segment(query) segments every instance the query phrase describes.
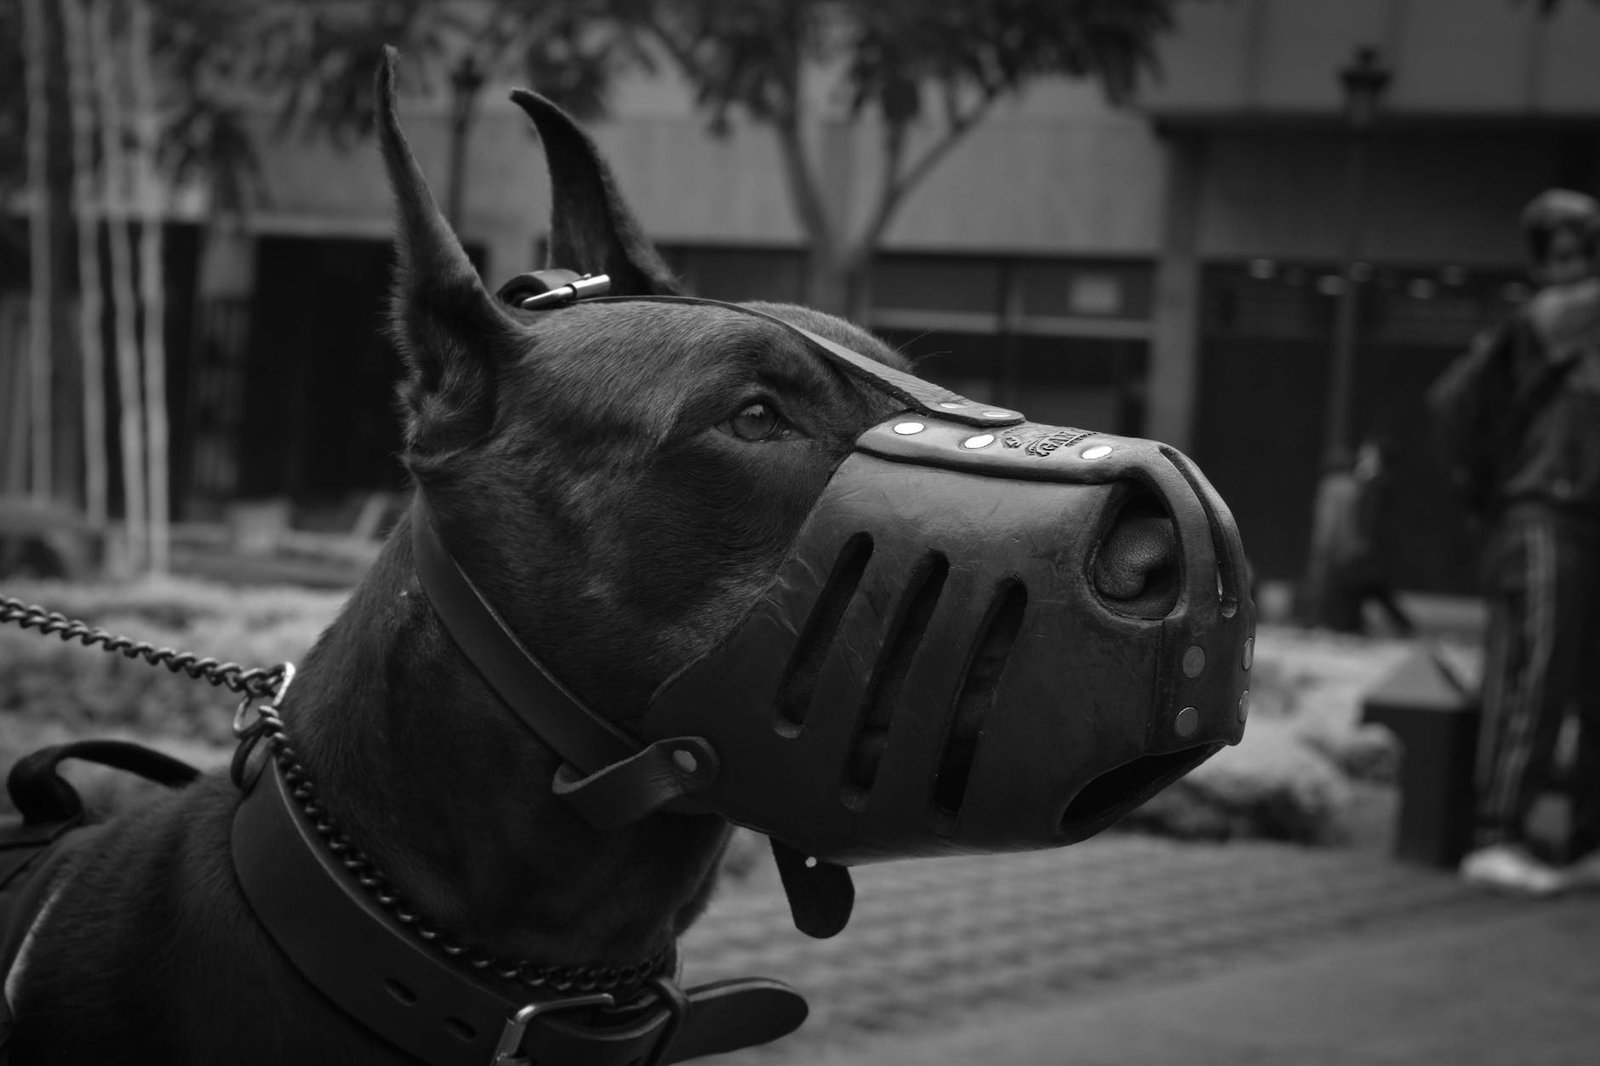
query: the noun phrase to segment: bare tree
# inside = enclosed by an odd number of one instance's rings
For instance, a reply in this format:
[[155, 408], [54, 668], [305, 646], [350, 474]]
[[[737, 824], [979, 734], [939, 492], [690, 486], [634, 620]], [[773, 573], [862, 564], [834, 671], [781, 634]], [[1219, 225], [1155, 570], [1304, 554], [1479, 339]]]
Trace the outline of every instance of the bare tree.
[[44, 0], [25, 0], [24, 15], [27, 109], [27, 166], [30, 215], [30, 289], [28, 378], [31, 400], [29, 407], [30, 491], [38, 499], [48, 498], [51, 491], [51, 372], [54, 277], [48, 210], [47, 171], [50, 108], [47, 97], [47, 73], [51, 58]]
[[442, 197], [446, 218], [459, 225], [465, 210], [465, 164], [480, 97], [490, 75], [518, 67], [540, 90], [581, 118], [603, 111], [606, 91], [615, 72], [635, 59], [627, 11], [610, 0], [487, 0], [482, 4], [460, 5], [423, 0], [354, 0], [337, 4], [306, 0], [289, 0], [263, 19], [263, 33], [274, 41], [271, 60], [260, 65], [257, 81], [283, 94], [280, 128], [298, 127], [342, 143], [371, 129], [370, 82], [386, 45], [397, 47], [407, 58], [408, 82], [427, 89], [443, 77], [450, 89], [450, 158]]
[[140, 223], [140, 316], [142, 321], [149, 536], [149, 564], [158, 574], [168, 570], [170, 558], [169, 440], [166, 397], [165, 302], [161, 184], [155, 171], [159, 126], [156, 95], [151, 66], [152, 30], [151, 8], [147, 0], [132, 0], [126, 46], [129, 104], [133, 114], [131, 168]]
[[105, 422], [106, 409], [103, 334], [104, 307], [99, 240], [102, 212], [94, 149], [96, 111], [90, 61], [91, 47], [83, 0], [63, 0], [72, 111], [74, 187], [79, 278], [78, 329], [83, 371], [83, 411], [86, 517], [95, 528], [103, 528], [107, 520], [108, 462]]
[[129, 212], [128, 153], [123, 149], [126, 125], [112, 22], [109, 4], [100, 3], [89, 5], [90, 57], [101, 112], [100, 135], [114, 320], [114, 334], [120, 414], [120, 436], [128, 558], [135, 570], [143, 567], [148, 559], [143, 404]]

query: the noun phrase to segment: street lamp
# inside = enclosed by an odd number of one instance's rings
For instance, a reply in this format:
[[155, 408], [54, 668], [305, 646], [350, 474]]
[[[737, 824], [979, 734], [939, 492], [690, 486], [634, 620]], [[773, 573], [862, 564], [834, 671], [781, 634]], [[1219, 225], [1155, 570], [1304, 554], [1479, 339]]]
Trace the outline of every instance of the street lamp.
[[1347, 130], [1344, 243], [1342, 257], [1342, 279], [1334, 329], [1328, 417], [1325, 429], [1324, 464], [1329, 467], [1347, 453], [1357, 321], [1359, 287], [1370, 272], [1360, 260], [1367, 185], [1367, 159], [1371, 132], [1383, 94], [1392, 77], [1375, 47], [1359, 46], [1351, 63], [1339, 71]]
[[1333, 338], [1321, 475], [1313, 509], [1310, 550], [1301, 611], [1303, 621], [1340, 628], [1359, 625], [1360, 599], [1351, 612], [1349, 578], [1334, 561], [1347, 511], [1351, 506], [1349, 428], [1354, 373], [1359, 292], [1371, 270], [1361, 260], [1361, 240], [1364, 217], [1370, 135], [1384, 91], [1392, 78], [1374, 47], [1359, 47], [1351, 63], [1339, 71], [1344, 100], [1346, 148], [1345, 212], [1341, 272]]
[[450, 154], [448, 187], [446, 191], [446, 217], [453, 227], [459, 228], [462, 220], [468, 138], [474, 116], [478, 96], [487, 77], [474, 56], [470, 52], [463, 55], [451, 70], [449, 76], [452, 88], [450, 132]]

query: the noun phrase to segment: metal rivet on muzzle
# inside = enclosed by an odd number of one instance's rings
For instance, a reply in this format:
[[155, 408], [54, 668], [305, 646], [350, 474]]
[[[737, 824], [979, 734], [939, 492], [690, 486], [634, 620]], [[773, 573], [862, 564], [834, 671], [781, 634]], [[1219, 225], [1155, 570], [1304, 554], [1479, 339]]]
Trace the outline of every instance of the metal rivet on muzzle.
[[1248, 717], [1249, 711], [1249, 698], [1250, 694], [1248, 688], [1242, 692], [1238, 702], [1237, 711], [1237, 718], [1240, 724], [1245, 723]]
[[940, 408], [948, 410], [960, 410], [966, 408], [964, 403], [945, 401], [938, 404]]
[[1184, 676], [1191, 679], [1198, 677], [1204, 668], [1206, 658], [1204, 650], [1200, 646], [1196, 645], [1187, 649], [1182, 660], [1182, 668]]
[[995, 440], [994, 434], [981, 434], [969, 438], [962, 442], [962, 446], [967, 449], [979, 449], [987, 446]]
[[1098, 460], [1110, 455], [1113, 449], [1108, 445], [1101, 444], [1090, 447], [1080, 453], [1081, 457], [1086, 460]]
[[677, 769], [686, 774], [693, 774], [698, 770], [699, 766], [698, 760], [692, 752], [683, 749], [673, 750], [672, 760]]
[[1020, 417], [1016, 412], [998, 409], [989, 409], [982, 411], [983, 418], [1015, 418]]
[[893, 432], [900, 435], [911, 435], [921, 432], [926, 428], [924, 423], [912, 421], [908, 421], [899, 423], [893, 426]]
[[1186, 706], [1179, 711], [1174, 722], [1174, 729], [1179, 737], [1186, 738], [1191, 736], [1197, 731], [1199, 724], [1199, 712], [1195, 706]]
[[1254, 638], [1253, 636], [1246, 639], [1243, 645], [1242, 655], [1241, 660], [1243, 669], [1247, 671], [1251, 669], [1253, 665], [1254, 643]]

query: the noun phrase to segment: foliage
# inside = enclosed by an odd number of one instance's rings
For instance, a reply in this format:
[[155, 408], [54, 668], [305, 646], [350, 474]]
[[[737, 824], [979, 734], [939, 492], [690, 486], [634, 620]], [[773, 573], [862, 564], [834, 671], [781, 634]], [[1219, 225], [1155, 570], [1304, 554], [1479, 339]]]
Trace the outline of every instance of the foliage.
[[[262, 198], [258, 147], [248, 134], [244, 106], [264, 94], [277, 102], [280, 131], [299, 130], [345, 143], [370, 131], [372, 78], [385, 44], [398, 48], [407, 58], [403, 86], [427, 93], [450, 87], [452, 75], [466, 67], [479, 75], [513, 69], [580, 118], [601, 113], [612, 77], [634, 57], [630, 42], [604, 0], [495, 0], [467, 5], [418, 0], [284, 0], [245, 6], [229, 0], [148, 0], [153, 18], [153, 56], [162, 90], [159, 160], [166, 176], [176, 183], [209, 181], [217, 205], [236, 211]], [[21, 185], [25, 120], [20, 0], [0, 0], [0, 197]], [[129, 6], [120, 0], [102, 0], [112, 4], [113, 21], [125, 28]]]
[[237, 7], [215, 0], [151, 0], [154, 27], [152, 48], [165, 94], [159, 105], [163, 119], [156, 156], [168, 179], [177, 184], [201, 181], [209, 184], [215, 204], [223, 211], [236, 212], [265, 198], [258, 151], [247, 130], [241, 88], [248, 84], [260, 38], [255, 34], [257, 16], [243, 17]]
[[787, 121], [801, 109], [799, 70], [806, 63], [841, 70], [852, 116], [872, 105], [893, 125], [939, 111], [947, 122], [959, 122], [994, 99], [1019, 92], [1033, 78], [1054, 74], [1099, 80], [1113, 100], [1124, 100], [1144, 73], [1155, 68], [1153, 40], [1172, 25], [1172, 0], [952, 0], [934, 5], [921, 0], [766, 0], [700, 3], [690, 0], [659, 0], [634, 11], [656, 40], [667, 48], [716, 122], [724, 122], [731, 108], [742, 107], [761, 121]]
[[249, 74], [252, 81], [282, 95], [281, 124], [343, 142], [370, 133], [372, 80], [386, 45], [397, 48], [406, 59], [402, 84], [429, 94], [447, 89], [475, 98], [487, 74], [514, 70], [568, 110], [584, 118], [603, 112], [608, 84], [626, 60], [626, 36], [615, 32], [621, 24], [607, 17], [609, 5], [593, 0], [495, 0], [468, 6], [420, 0], [364, 0], [335, 4], [309, 0], [283, 0], [262, 9], [263, 58]]
[[[867, 303], [860, 288], [867, 264], [905, 198], [1000, 101], [1016, 96], [1038, 78], [1057, 76], [1097, 81], [1114, 103], [1124, 100], [1156, 65], [1154, 40], [1172, 26], [1175, 0], [870, 0], [632, 0], [622, 0], [618, 9], [665, 53], [691, 85], [714, 130], [726, 130], [735, 111], [776, 131], [798, 218], [812, 245], [811, 303], [831, 311], [861, 311]], [[878, 120], [882, 180], [858, 230], [848, 233], [842, 205], [826, 203], [820, 187], [821, 162], [806, 141], [810, 72], [832, 73], [844, 119], [855, 124], [870, 113]]]
[[1218, 754], [1136, 810], [1122, 823], [1125, 827], [1188, 839], [1226, 840], [1240, 838], [1264, 838], [1311, 844], [1341, 843], [1347, 834], [1341, 817], [1350, 800], [1350, 783], [1337, 767], [1301, 741], [1292, 726], [1271, 720], [1251, 722], [1242, 746]]

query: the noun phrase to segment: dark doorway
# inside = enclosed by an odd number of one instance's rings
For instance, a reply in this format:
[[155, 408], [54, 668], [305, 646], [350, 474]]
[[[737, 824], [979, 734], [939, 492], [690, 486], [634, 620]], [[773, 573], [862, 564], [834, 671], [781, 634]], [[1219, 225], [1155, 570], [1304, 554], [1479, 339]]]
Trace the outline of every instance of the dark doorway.
[[[251, 497], [286, 496], [305, 504], [334, 501], [356, 492], [401, 489], [405, 474], [399, 460], [402, 439], [394, 392], [403, 370], [401, 358], [385, 332], [393, 256], [391, 241], [355, 238], [264, 236], [258, 241], [255, 296], [252, 307], [240, 475], [240, 494]], [[481, 249], [468, 249], [475, 263], [481, 261]]]
[[[1204, 271], [1204, 311], [1194, 456], [1231, 507], [1258, 577], [1298, 581], [1306, 566], [1312, 504], [1321, 466], [1334, 309], [1336, 268], [1326, 265], [1258, 262], [1210, 266]], [[1379, 532], [1392, 580], [1401, 588], [1461, 594], [1476, 590], [1476, 534], [1452, 494], [1429, 437], [1424, 398], [1428, 387], [1480, 330], [1511, 312], [1522, 293], [1512, 272], [1443, 267], [1378, 267], [1362, 295], [1352, 415], [1352, 445], [1371, 434], [1388, 446], [1392, 474]]]
[[399, 356], [383, 333], [384, 309], [392, 262], [390, 242], [347, 238], [262, 237], [258, 242], [255, 305], [253, 309], [240, 485], [243, 494], [254, 497], [285, 495], [300, 501], [335, 496], [357, 489], [399, 488], [403, 474], [397, 459], [401, 438], [392, 402], [401, 367]]

